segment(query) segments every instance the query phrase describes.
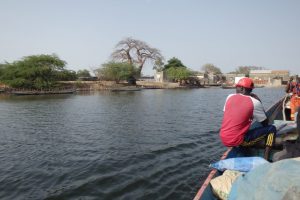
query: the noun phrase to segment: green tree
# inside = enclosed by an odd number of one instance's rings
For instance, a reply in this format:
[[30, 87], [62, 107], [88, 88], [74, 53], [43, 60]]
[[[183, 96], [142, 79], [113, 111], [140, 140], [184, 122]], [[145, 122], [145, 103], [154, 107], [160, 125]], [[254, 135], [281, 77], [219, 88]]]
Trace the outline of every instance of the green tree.
[[187, 68], [178, 58], [174, 57], [166, 61], [169, 62], [165, 65], [164, 66], [163, 70], [166, 72], [167, 78], [171, 81], [182, 82], [180, 81], [185, 80], [189, 78], [193, 73], [191, 70], [187, 69]]
[[0, 64], [0, 78], [3, 73], [3, 71], [6, 66], [5, 64]]
[[184, 67], [171, 67], [166, 70], [167, 78], [172, 81], [181, 82], [182, 80], [186, 80], [187, 79], [193, 74], [192, 71]]
[[34, 55], [25, 57], [18, 61], [11, 63], [7, 63], [2, 66], [2, 71], [0, 75], [0, 81], [5, 83], [12, 87], [18, 88], [35, 89], [50, 88], [54, 86], [57, 80], [59, 80], [59, 74], [65, 72], [65, 68], [66, 62], [62, 60], [56, 55], [47, 55], [41, 54], [43, 55]]
[[186, 66], [182, 64], [181, 60], [177, 59], [179, 58], [174, 57], [172, 58], [169, 60], [168, 59], [168, 63], [164, 66], [164, 70], [166, 70], [170, 68], [177, 68], [181, 67], [186, 68]]
[[74, 81], [78, 79], [78, 77], [75, 71], [71, 70], [63, 70], [61, 71], [57, 71], [55, 77], [56, 75], [56, 80], [61, 81]]
[[77, 72], [77, 76], [80, 77], [91, 77], [90, 72], [88, 70], [84, 69], [85, 70], [78, 70]]
[[102, 68], [97, 69], [95, 72], [100, 80], [105, 80], [116, 81], [116, 83], [119, 83], [119, 81], [124, 80], [126, 80], [131, 77], [136, 75], [138, 71], [134, 66], [128, 63], [110, 62], [102, 65]]
[[219, 68], [214, 65], [210, 63], [208, 63], [202, 66], [202, 71], [203, 69], [204, 73], [208, 74], [212, 74], [216, 75], [218, 74], [222, 74], [221, 70], [219, 69], [221, 68]]

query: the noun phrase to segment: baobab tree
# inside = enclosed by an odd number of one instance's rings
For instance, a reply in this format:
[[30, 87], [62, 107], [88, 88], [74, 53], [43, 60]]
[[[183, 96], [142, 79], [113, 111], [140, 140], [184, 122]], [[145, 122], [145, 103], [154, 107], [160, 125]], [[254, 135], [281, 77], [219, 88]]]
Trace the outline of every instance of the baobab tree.
[[202, 69], [203, 71], [208, 74], [212, 74], [216, 75], [218, 74], [222, 74], [221, 70], [219, 70], [221, 69], [212, 64], [208, 63], [204, 65], [203, 64]]
[[126, 62], [137, 67], [137, 75], [140, 76], [145, 63], [148, 61], [152, 62], [150, 63], [154, 63], [157, 61], [162, 61], [163, 57], [158, 49], [150, 47], [148, 44], [142, 41], [134, 39], [129, 37], [122, 40], [116, 45], [115, 50], [111, 55], [112, 59], [116, 62]]

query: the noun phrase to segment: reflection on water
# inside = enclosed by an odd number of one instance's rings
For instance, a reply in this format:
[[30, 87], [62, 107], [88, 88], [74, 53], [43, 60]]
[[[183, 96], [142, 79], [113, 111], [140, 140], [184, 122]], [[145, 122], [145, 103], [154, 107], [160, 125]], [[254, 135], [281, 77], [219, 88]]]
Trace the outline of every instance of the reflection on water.
[[[235, 90], [211, 89], [195, 89], [193, 90], [144, 90], [136, 92], [107, 92], [79, 93], [75, 95], [40, 96], [0, 96], [0, 199], [153, 199], [192, 199], [208, 171], [207, 165], [213, 160], [217, 160], [225, 148], [221, 144], [218, 137], [218, 132], [222, 116], [222, 109], [226, 96]], [[261, 98], [265, 107], [268, 107], [284, 94], [283, 89], [274, 89], [262, 88], [254, 90]]]

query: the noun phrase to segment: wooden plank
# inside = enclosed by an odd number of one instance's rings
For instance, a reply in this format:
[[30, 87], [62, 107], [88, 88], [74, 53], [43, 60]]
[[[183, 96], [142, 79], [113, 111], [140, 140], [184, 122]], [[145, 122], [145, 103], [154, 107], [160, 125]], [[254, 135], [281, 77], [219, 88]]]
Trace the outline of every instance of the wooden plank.
[[[213, 178], [217, 171], [218, 170], [215, 169], [211, 170], [211, 171], [206, 179], [199, 190], [198, 191], [195, 197], [194, 196], [194, 200], [200, 200], [205, 190], [209, 184], [212, 178]], [[233, 148], [228, 148], [227, 150], [222, 156], [220, 160], [222, 160], [226, 158], [228, 154], [231, 150]]]

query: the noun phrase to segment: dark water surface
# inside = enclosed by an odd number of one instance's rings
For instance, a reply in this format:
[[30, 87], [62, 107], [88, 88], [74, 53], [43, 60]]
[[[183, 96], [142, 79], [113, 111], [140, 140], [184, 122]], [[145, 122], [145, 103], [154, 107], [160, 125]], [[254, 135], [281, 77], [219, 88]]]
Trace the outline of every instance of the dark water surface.
[[[0, 199], [129, 199], [180, 199], [192, 199], [209, 171], [208, 167], [209, 163], [218, 159], [225, 149], [221, 144], [218, 137], [218, 131], [221, 122], [223, 106], [226, 96], [235, 90], [211, 89], [176, 90], [145, 90], [137, 92], [101, 93], [53, 96], [20, 96], [14, 97], [0, 96]], [[254, 90], [261, 98], [265, 107], [269, 107], [284, 95], [283, 88], [275, 89], [262, 88]]]

